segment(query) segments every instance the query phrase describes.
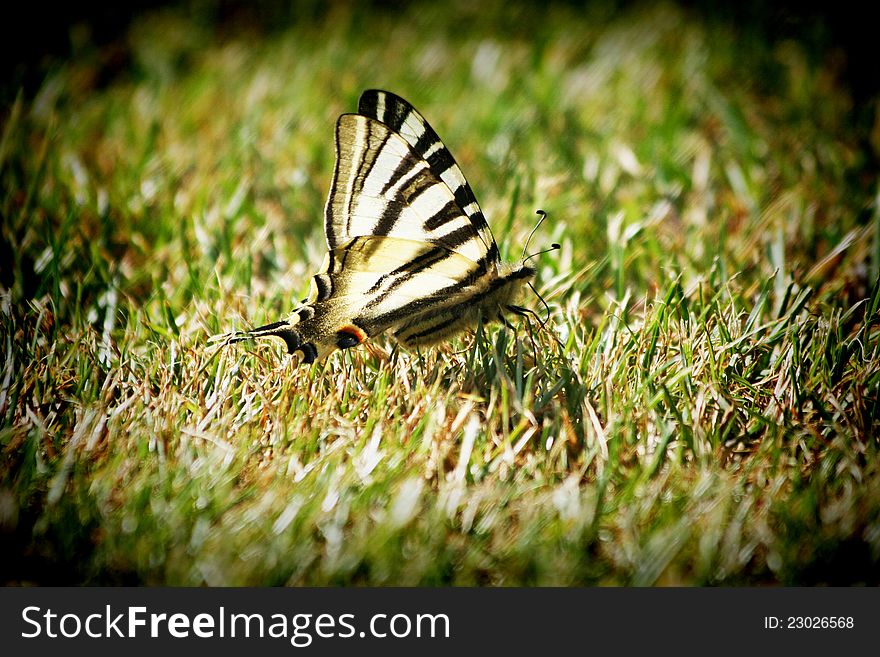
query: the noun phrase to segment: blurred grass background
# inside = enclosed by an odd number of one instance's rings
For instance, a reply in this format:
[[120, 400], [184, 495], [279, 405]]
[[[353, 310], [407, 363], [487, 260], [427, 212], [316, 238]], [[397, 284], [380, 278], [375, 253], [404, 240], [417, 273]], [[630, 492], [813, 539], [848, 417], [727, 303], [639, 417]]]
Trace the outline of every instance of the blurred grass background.
[[[601, 3], [586, 4], [346, 3], [239, 4], [198, 1], [143, 5], [132, 15], [97, 4], [22, 28], [21, 48], [5, 60], [0, 113], [0, 321], [2, 325], [0, 512], [0, 575], [6, 584], [561, 584], [877, 584], [880, 580], [880, 473], [878, 469], [878, 268], [880, 253], [877, 164], [880, 147], [876, 77], [859, 39], [842, 41], [840, 25], [861, 27], [858, 14], [772, 10], [756, 5]], [[387, 344], [334, 356], [313, 368], [293, 369], [278, 345], [207, 347], [208, 335], [270, 322], [289, 312], [323, 258], [322, 210], [333, 167], [333, 124], [370, 87], [387, 88], [414, 102], [446, 142], [471, 182], [508, 260], [517, 258], [539, 207], [551, 214], [532, 245], [559, 242], [563, 250], [540, 258], [538, 286], [552, 307], [552, 332], [487, 329], [426, 354], [389, 357]]]

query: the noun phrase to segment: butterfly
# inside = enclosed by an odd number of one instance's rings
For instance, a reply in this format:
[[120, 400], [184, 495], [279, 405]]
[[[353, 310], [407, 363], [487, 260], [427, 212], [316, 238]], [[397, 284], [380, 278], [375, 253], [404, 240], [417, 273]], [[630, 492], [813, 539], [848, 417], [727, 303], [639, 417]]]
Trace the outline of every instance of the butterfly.
[[342, 114], [335, 125], [336, 165], [324, 213], [324, 226], [328, 250], [319, 272], [312, 277], [309, 297], [286, 319], [232, 335], [228, 342], [267, 337], [282, 338], [291, 354], [298, 354], [301, 362], [312, 363], [339, 349], [349, 349], [383, 333], [389, 333], [408, 350], [433, 345], [474, 326], [480, 317], [509, 325], [503, 314], [510, 312], [521, 315], [529, 311], [512, 303], [519, 290], [533, 278], [536, 270], [525, 262], [502, 263], [497, 245], [478, 202], [453, 156], [424, 118], [409, 102], [388, 91], [366, 90], [360, 97], [357, 113]]

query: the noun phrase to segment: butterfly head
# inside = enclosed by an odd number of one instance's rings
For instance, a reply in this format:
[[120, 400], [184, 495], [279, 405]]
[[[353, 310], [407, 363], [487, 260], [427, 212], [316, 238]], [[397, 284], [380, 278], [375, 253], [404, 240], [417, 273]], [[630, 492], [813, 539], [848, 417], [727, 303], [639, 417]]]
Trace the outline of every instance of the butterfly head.
[[524, 261], [516, 264], [511, 267], [511, 271], [509, 275], [512, 280], [519, 280], [524, 283], [532, 279], [536, 274], [536, 268], [528, 264]]
[[524, 286], [529, 285], [531, 280], [536, 275], [536, 268], [524, 261], [514, 263], [499, 263], [497, 280], [489, 285], [488, 297], [490, 306], [495, 304], [503, 309], [513, 302], [519, 295]]
[[[549, 307], [544, 299], [531, 283], [531, 279], [536, 275], [537, 269], [528, 263], [529, 260], [542, 254], [560, 249], [560, 244], [554, 242], [550, 248], [535, 253], [523, 258], [520, 262], [514, 265], [508, 265], [509, 270], [502, 275], [504, 279], [509, 280], [513, 284], [506, 286], [517, 292], [526, 284], [532, 290], [544, 306], [547, 312], [547, 319], [542, 320], [531, 310], [508, 302], [503, 305], [506, 310], [521, 316], [531, 314], [535, 316], [542, 326], [549, 319], [550, 313]], [[543, 220], [545, 215], [543, 211], [539, 211]], [[506, 297], [511, 298], [513, 293]]]

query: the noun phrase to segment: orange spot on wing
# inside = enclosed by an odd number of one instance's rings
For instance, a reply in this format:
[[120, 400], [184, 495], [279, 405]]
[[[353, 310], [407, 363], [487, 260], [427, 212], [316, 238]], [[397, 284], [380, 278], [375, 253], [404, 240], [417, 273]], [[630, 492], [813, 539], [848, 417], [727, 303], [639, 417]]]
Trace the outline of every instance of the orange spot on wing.
[[361, 329], [354, 325], [350, 324], [342, 327], [338, 329], [337, 333], [345, 333], [351, 336], [355, 339], [360, 343], [364, 342], [368, 337], [366, 333]]

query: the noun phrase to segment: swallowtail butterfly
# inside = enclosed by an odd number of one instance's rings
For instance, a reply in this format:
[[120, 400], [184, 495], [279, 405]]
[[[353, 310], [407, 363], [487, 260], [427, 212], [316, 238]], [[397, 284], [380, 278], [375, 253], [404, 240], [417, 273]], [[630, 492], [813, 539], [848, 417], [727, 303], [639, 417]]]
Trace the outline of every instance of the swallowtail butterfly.
[[328, 250], [321, 269], [312, 279], [310, 296], [286, 319], [230, 336], [229, 342], [272, 336], [283, 339], [292, 354], [299, 354], [302, 362], [311, 363], [338, 349], [348, 349], [382, 333], [389, 333], [407, 349], [435, 344], [476, 324], [478, 316], [507, 323], [504, 312], [522, 314], [527, 311], [511, 302], [536, 271], [524, 261], [511, 264], [500, 262], [499, 250], [475, 196], [451, 154], [427, 121], [405, 100], [387, 91], [367, 90], [360, 97], [357, 114], [343, 114], [336, 123], [336, 165], [325, 211], [324, 225]]

